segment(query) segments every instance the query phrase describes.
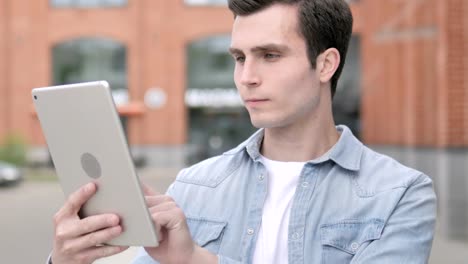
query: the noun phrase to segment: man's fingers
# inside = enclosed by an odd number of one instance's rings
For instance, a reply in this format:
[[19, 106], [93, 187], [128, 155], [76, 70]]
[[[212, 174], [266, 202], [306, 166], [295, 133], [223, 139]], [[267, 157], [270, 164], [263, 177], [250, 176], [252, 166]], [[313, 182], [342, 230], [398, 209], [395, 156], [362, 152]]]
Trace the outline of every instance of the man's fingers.
[[107, 243], [110, 240], [120, 235], [123, 231], [122, 226], [118, 225], [87, 234], [67, 242], [67, 247], [72, 248], [77, 252], [83, 251], [93, 247]]
[[79, 211], [83, 205], [85, 203], [94, 195], [97, 189], [95, 184], [93, 183], [88, 183], [70, 195], [69, 196], [63, 207], [61, 208], [57, 214], [58, 217], [62, 217], [68, 215], [76, 215]]
[[100, 215], [96, 215], [87, 217], [83, 219], [77, 221], [75, 225], [68, 224], [57, 227], [56, 234], [59, 239], [68, 238], [73, 238], [77, 237], [99, 230], [110, 227], [115, 226], [119, 224], [120, 220], [118, 216], [114, 214], [104, 214]]
[[77, 258], [87, 263], [90, 263], [98, 259], [114, 255], [122, 252], [127, 249], [128, 249], [128, 247], [118, 246], [97, 246], [84, 251], [77, 256]]
[[151, 213], [152, 218], [155, 223], [165, 229], [170, 230], [178, 229], [186, 227], [186, 220], [185, 216], [183, 212], [180, 208], [176, 207], [173, 208], [168, 210], [159, 211]]
[[175, 208], [178, 208], [175, 202], [171, 201], [167, 201], [169, 202], [165, 202], [161, 203], [149, 208], [150, 213], [153, 214], [159, 212], [167, 211], [171, 210]]
[[148, 185], [144, 183], [142, 185], [144, 195], [147, 196], [152, 196], [157, 195], [160, 194], [155, 191]]
[[162, 241], [164, 237], [161, 227], [157, 222], [153, 221], [155, 229], [156, 234], [159, 242], [161, 242]]
[[169, 202], [173, 201], [172, 197], [165, 195], [157, 195], [155, 196], [145, 196], [146, 201], [147, 205], [149, 208], [154, 206], [165, 202]]

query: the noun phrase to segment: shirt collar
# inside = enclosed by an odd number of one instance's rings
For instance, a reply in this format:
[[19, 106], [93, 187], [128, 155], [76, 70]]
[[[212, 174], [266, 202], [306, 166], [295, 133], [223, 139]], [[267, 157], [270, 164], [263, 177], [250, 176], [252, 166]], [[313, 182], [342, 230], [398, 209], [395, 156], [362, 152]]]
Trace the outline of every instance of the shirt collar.
[[339, 125], [336, 127], [338, 132], [342, 132], [339, 139], [331, 151], [330, 155], [330, 159], [332, 160], [340, 166], [344, 168], [352, 171], [356, 171], [360, 169], [361, 159], [364, 146], [352, 133], [348, 127], [344, 125]]
[[[355, 171], [360, 169], [361, 158], [364, 146], [352, 133], [348, 126], [343, 125], [336, 126], [337, 131], [341, 134], [338, 140], [329, 153], [329, 157], [320, 161], [324, 162], [330, 159], [340, 166], [348, 170]], [[245, 149], [249, 156], [256, 162], [261, 157], [260, 150], [261, 143], [264, 135], [264, 129], [259, 129], [259, 130], [233, 150], [226, 152], [226, 154], [233, 154]], [[317, 163], [312, 161], [311, 163]]]

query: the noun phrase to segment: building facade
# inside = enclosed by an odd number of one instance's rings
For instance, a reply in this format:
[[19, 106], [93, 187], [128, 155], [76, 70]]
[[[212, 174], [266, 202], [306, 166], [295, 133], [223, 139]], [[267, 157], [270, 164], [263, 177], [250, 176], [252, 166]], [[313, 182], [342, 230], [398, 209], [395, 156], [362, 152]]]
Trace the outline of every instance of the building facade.
[[362, 49], [363, 63], [362, 102], [362, 132], [364, 140], [371, 144], [387, 144], [422, 147], [452, 147], [459, 148], [468, 146], [468, 17], [464, 14], [468, 13], [468, 2], [463, 0], [443, 0], [373, 1], [361, 1], [361, 10], [365, 24]]
[[[208, 74], [191, 74], [197, 70], [189, 60], [197, 54], [197, 43], [215, 36], [228, 37], [234, 17], [225, 6], [225, 1], [207, 0], [117, 0], [110, 1], [87, 0], [0, 0], [0, 140], [12, 133], [22, 134], [33, 147], [45, 148], [45, 141], [33, 109], [30, 93], [32, 88], [87, 80], [108, 79], [113, 87], [123, 90], [123, 98], [119, 106], [130, 145], [165, 163], [179, 159], [190, 141], [198, 139], [191, 136], [192, 121], [201, 107], [189, 106], [197, 97], [186, 97], [191, 85], [216, 83], [216, 79]], [[468, 26], [468, 2], [463, 0], [419, 0], [391, 1], [361, 0], [350, 2], [355, 19], [354, 32], [357, 45], [354, 54], [358, 53], [357, 63], [350, 62], [351, 78], [359, 84], [350, 97], [345, 78], [338, 90], [336, 104], [352, 107], [348, 112], [356, 116], [355, 128], [366, 144], [438, 147], [468, 147]], [[225, 55], [214, 54], [211, 67], [231, 68], [225, 62]], [[245, 120], [245, 114], [233, 109], [221, 112], [225, 115]], [[233, 85], [231, 78], [219, 82], [221, 89]], [[212, 41], [205, 49], [212, 52], [221, 46]], [[207, 143], [215, 147], [220, 144], [219, 139], [211, 138]], [[217, 111], [203, 111], [209, 114]]]

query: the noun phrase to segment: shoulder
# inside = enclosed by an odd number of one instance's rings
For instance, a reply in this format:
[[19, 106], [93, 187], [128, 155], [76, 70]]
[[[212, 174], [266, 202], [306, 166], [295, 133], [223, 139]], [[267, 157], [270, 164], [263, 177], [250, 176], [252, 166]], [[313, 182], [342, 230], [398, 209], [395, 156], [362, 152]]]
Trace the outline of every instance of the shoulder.
[[176, 182], [199, 185], [210, 187], [216, 187], [223, 181], [245, 165], [249, 163], [250, 157], [246, 149], [251, 146], [258, 138], [262, 136], [262, 132], [260, 129], [248, 139], [240, 144], [236, 147], [230, 150], [225, 152], [221, 155], [210, 158], [193, 165], [181, 171], [177, 177]]
[[224, 153], [221, 155], [210, 158], [200, 162], [182, 170], [176, 178], [176, 182], [200, 185], [210, 187], [215, 187], [241, 167], [244, 162], [247, 162], [246, 154], [240, 149], [237, 148]]
[[355, 183], [363, 196], [371, 196], [377, 193], [397, 189], [406, 189], [414, 185], [421, 183], [428, 183], [432, 186], [432, 182], [430, 178], [422, 172], [404, 165], [389, 156], [379, 153], [363, 145], [363, 150], [361, 160], [360, 169], [355, 179]]
[[176, 182], [180, 182], [184, 183], [200, 185], [210, 187], [215, 187], [218, 185], [238, 168], [240, 164], [239, 160], [233, 155], [222, 155], [213, 157], [198, 163], [192, 166], [182, 170], [176, 178]]

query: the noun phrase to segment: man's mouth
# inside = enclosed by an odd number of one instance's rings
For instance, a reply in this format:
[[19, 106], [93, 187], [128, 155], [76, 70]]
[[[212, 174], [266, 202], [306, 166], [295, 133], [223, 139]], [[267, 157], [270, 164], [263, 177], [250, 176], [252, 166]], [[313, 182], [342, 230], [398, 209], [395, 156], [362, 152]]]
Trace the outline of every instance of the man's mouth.
[[248, 99], [244, 100], [246, 106], [253, 107], [255, 107], [267, 102], [268, 101], [269, 101], [268, 99], [252, 98], [250, 99]]

